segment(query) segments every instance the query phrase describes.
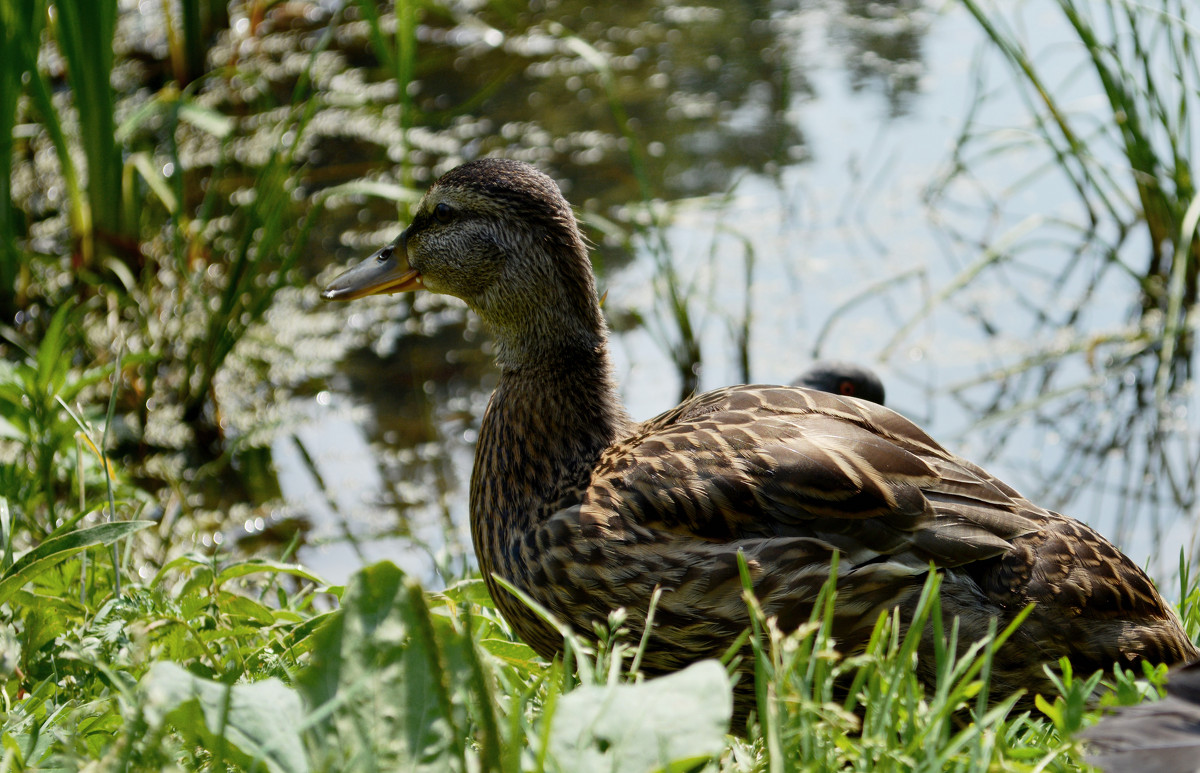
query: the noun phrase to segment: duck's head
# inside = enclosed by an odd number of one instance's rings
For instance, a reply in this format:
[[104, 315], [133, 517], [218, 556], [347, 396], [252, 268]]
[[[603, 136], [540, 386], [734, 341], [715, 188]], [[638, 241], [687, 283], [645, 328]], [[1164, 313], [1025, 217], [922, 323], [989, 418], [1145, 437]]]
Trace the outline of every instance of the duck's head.
[[879, 376], [871, 370], [848, 361], [834, 360], [816, 362], [792, 383], [797, 386], [801, 386], [826, 392], [859, 398], [880, 404], [885, 404], [885, 388]]
[[436, 181], [418, 204], [409, 227], [391, 244], [334, 279], [323, 293], [328, 300], [351, 300], [373, 294], [397, 293], [422, 289], [458, 297], [482, 317], [498, 337], [501, 361], [516, 364], [552, 354], [559, 349], [594, 348], [603, 342], [605, 328], [599, 309], [591, 266], [574, 215], [552, 179], [526, 163], [502, 159], [480, 159], [455, 168]]

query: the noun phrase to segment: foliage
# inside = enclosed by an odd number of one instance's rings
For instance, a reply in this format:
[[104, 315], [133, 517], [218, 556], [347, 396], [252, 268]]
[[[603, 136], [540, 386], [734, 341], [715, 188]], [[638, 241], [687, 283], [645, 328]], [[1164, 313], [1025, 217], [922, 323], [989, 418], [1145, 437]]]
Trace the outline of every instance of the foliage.
[[[665, 678], [643, 681], [630, 669], [637, 647], [623, 640], [620, 614], [613, 618], [594, 651], [570, 635], [566, 663], [542, 663], [499, 619], [480, 580], [467, 580], [431, 595], [389, 563], [366, 567], [344, 591], [337, 613], [317, 612], [321, 588], [310, 584], [293, 594], [262, 592], [286, 577], [313, 579], [295, 566], [187, 557], [115, 599], [105, 591], [71, 604], [58, 581], [39, 581], [8, 604], [18, 635], [5, 643], [13, 668], [6, 689], [9, 706], [2, 732], [10, 766], [69, 767], [92, 761], [128, 769], [184, 768], [281, 771], [432, 770], [562, 771], [687, 770], [948, 770], [1035, 766], [1045, 770], [1079, 769], [1081, 748], [1069, 737], [1099, 717], [1090, 700], [1101, 677], [1076, 678], [1064, 662], [1058, 695], [1038, 701], [1044, 717], [1011, 712], [1016, 695], [987, 710], [987, 664], [1002, 635], [971, 647], [963, 658], [954, 656], [954, 626], [944, 630], [937, 611], [935, 575], [926, 587], [920, 614], [948, 644], [939, 655], [939, 686], [927, 693], [913, 674], [916, 627], [902, 634], [896, 620], [883, 616], [864, 654], [838, 657], [826, 630], [831, 591], [813, 623], [787, 635], [755, 616], [760, 666], [756, 682], [763, 712], [745, 737], [726, 736], [731, 698], [726, 670], [711, 660]], [[1104, 703], [1137, 703], [1162, 683], [1162, 671], [1147, 671], [1148, 685], [1119, 670]], [[265, 583], [240, 584], [253, 575]]]
[[[71, 414], [62, 398], [76, 384], [113, 375], [61, 366], [52, 338], [0, 379], [12, 433], [26, 453], [81, 483], [81, 504], [60, 504], [60, 527], [50, 532], [31, 525], [47, 514], [36, 495], [13, 506], [27, 517], [14, 520], [4, 503], [5, 571], [0, 576], [4, 717], [0, 733], [5, 769], [79, 768], [344, 771], [391, 769], [528, 771], [692, 770], [951, 770], [1034, 764], [1051, 771], [1078, 767], [1080, 749], [1070, 736], [1097, 720], [1093, 699], [1101, 676], [1077, 677], [1062, 663], [1058, 695], [1036, 697], [1043, 716], [1012, 713], [1018, 694], [987, 708], [989, 664], [1011, 629], [959, 650], [956, 621], [942, 621], [936, 600], [940, 577], [931, 573], [910, 627], [885, 614], [863, 652], [842, 658], [830, 634], [835, 586], [827, 582], [810, 621], [795, 632], [781, 632], [747, 593], [757, 706], [744, 735], [728, 736], [733, 686], [725, 666], [709, 661], [656, 680], [638, 674], [642, 642], [628, 641], [621, 611], [613, 614], [593, 647], [566, 629], [565, 659], [545, 664], [499, 618], [481, 579], [463, 580], [433, 595], [388, 562], [363, 568], [345, 589], [329, 587], [300, 566], [261, 558], [182, 553], [152, 572], [155, 522], [129, 518], [145, 500], [128, 481], [116, 485], [128, 498], [118, 502], [109, 491], [115, 470], [98, 442], [101, 482], [85, 474], [82, 457], [67, 444], [69, 422], [90, 439], [89, 425]], [[1104, 704], [1137, 703], [1162, 682], [1162, 671], [1117, 671]], [[936, 638], [938, 685], [929, 692], [915, 676], [916, 643], [927, 630]], [[1200, 589], [1185, 575], [1183, 620], [1194, 636], [1200, 626]], [[90, 569], [100, 548], [122, 543], [109, 573]], [[103, 523], [88, 503], [90, 490], [102, 491]]]
[[[1094, 3], [1059, 0], [1042, 6], [969, 0], [963, 4], [992, 45], [976, 62], [976, 94], [946, 172], [930, 189], [930, 198], [940, 210], [982, 206], [987, 236], [947, 224], [946, 233], [969, 249], [972, 261], [893, 336], [887, 347], [892, 353], [937, 307], [960, 303], [979, 287], [1006, 288], [1016, 299], [996, 310], [972, 308], [984, 340], [1016, 339], [986, 372], [952, 390], [985, 418], [994, 454], [1014, 437], [1017, 424], [1045, 426], [1062, 442], [1062, 458], [1045, 464], [1045, 498], [1063, 500], [1079, 489], [1098, 489], [1119, 477], [1123, 500], [1116, 528], [1106, 528], [1120, 543], [1134, 532], [1164, 529], [1154, 509], [1162, 501], [1171, 513], [1191, 511], [1197, 497], [1189, 475], [1197, 460], [1174, 416], [1186, 409], [1195, 372], [1194, 311], [1200, 289], [1200, 198], [1196, 186], [1200, 72], [1193, 4], [1173, 0], [1152, 4], [1110, 0]], [[1068, 38], [1050, 45], [1039, 44], [1023, 16], [1028, 11], [1058, 15]], [[1017, 202], [1033, 191], [1053, 190], [1059, 206], [1025, 211]], [[1008, 74], [996, 89], [987, 65], [997, 57]], [[997, 93], [1014, 98], [998, 116], [988, 112]], [[1098, 422], [1088, 410], [1097, 404], [1107, 408]], [[1115, 453], [1123, 454], [1120, 471], [1112, 467]]]
[[[964, 3], [1014, 69], [1035, 121], [1035, 138], [1048, 147], [1055, 161], [1054, 169], [1067, 177], [1085, 211], [1090, 227], [1096, 230], [1102, 220], [1115, 224], [1118, 241], [1140, 224], [1145, 228], [1147, 263], [1129, 267], [1141, 275], [1143, 315], [1155, 312], [1161, 319], [1158, 384], [1159, 393], [1185, 373], [1192, 346], [1183, 315], [1196, 303], [1200, 273], [1200, 241], [1195, 238], [1200, 205], [1195, 184], [1195, 134], [1192, 128], [1200, 76], [1194, 53], [1195, 38], [1185, 2], [1167, 2], [1156, 8], [1113, 2], [1093, 6], [1068, 0], [1058, 0], [1059, 9], [1075, 33], [1090, 75], [1095, 76], [1114, 118], [1095, 127], [1082, 127], [1083, 119], [1072, 117], [1016, 36], [1004, 26], [1001, 15], [987, 12], [974, 0]], [[1109, 152], [1122, 163], [1116, 168], [1109, 166]]]
[[[163, 4], [173, 73], [181, 77], [147, 88], [120, 75], [121, 60], [113, 53], [132, 44], [113, 40], [118, 24], [117, 0], [6, 1], [0, 6], [7, 38], [0, 84], [0, 151], [11, 160], [0, 180], [0, 312], [17, 327], [4, 336], [12, 340], [50, 338], [61, 353], [79, 351], [111, 371], [120, 355], [137, 390], [120, 393], [118, 407], [143, 454], [158, 445], [148, 405], [169, 405], [191, 431], [196, 461], [207, 461], [228, 452], [213, 384], [246, 332], [261, 323], [278, 290], [289, 285], [320, 203], [299, 212], [298, 150], [315, 107], [307, 75], [296, 80], [288, 109], [276, 120], [264, 123], [242, 117], [247, 105], [224, 92], [241, 78], [254, 78], [235, 64], [197, 72], [228, 14], [216, 0], [185, 0], [173, 19], [170, 4]], [[44, 464], [35, 466], [43, 492], [52, 499], [58, 493]], [[66, 328], [51, 309], [76, 308]], [[324, 50], [319, 45], [310, 53], [310, 62]], [[19, 191], [12, 171], [21, 169]], [[46, 62], [63, 62], [57, 71]]]

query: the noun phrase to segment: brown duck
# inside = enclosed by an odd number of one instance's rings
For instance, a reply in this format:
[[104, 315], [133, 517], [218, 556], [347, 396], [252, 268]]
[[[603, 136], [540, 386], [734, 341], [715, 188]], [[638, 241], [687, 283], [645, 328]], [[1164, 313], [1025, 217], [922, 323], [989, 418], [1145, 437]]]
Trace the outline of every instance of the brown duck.
[[[761, 605], [787, 630], [806, 620], [836, 551], [840, 552], [834, 634], [844, 652], [864, 645], [879, 614], [895, 607], [909, 613], [933, 563], [942, 573], [942, 614], [959, 617], [962, 641], [981, 639], [994, 619], [1001, 628], [1032, 601], [1036, 607], [993, 664], [993, 696], [1051, 689], [1041, 665], [1067, 655], [1081, 672], [1142, 660], [1171, 664], [1200, 655], [1146, 575], [1102, 536], [1076, 520], [1040, 508], [975, 465], [949, 453], [908, 420], [881, 405], [800, 387], [734, 386], [701, 394], [644, 423], [631, 421], [618, 396], [588, 253], [571, 209], [552, 180], [524, 162], [486, 158], [462, 165], [434, 182], [398, 240], [332, 281], [324, 297], [339, 300], [422, 289], [458, 297], [482, 317], [495, 335], [500, 379], [482, 421], [471, 485], [470, 517], [475, 551], [492, 596], [522, 639], [547, 659], [560, 651], [559, 635], [493, 579], [503, 577], [584, 636], [620, 606], [637, 637], [655, 588], [663, 589], [643, 663], [649, 673], [669, 672], [701, 658], [720, 656], [748, 625], [736, 554], [744, 552]], [[931, 680], [932, 641], [919, 660]], [[738, 701], [742, 714], [750, 707], [745, 692]]]

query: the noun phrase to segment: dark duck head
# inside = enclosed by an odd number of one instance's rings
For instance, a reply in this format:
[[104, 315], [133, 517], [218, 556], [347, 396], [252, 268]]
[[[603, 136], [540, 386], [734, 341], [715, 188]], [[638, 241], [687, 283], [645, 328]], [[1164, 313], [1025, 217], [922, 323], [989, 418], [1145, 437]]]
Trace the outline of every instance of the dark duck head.
[[840, 395], [854, 397], [877, 403], [881, 405], [885, 403], [885, 389], [879, 376], [871, 370], [851, 362], [839, 360], [821, 360], [814, 363], [792, 383], [796, 386], [800, 386]]
[[484, 159], [455, 168], [435, 182], [419, 204], [410, 226], [390, 245], [331, 282], [323, 295], [329, 300], [351, 300], [366, 295], [423, 289], [460, 298], [485, 320], [498, 342], [501, 367], [534, 367], [605, 346], [606, 326], [600, 312], [590, 260], [574, 216], [553, 180], [525, 163], [499, 159]]

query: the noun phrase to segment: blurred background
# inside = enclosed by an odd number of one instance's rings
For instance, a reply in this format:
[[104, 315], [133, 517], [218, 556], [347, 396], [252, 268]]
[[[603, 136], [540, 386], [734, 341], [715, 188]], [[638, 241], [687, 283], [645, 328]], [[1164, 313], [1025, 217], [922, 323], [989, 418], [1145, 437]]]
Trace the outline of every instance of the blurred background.
[[328, 306], [318, 298], [323, 281], [397, 236], [422, 190], [441, 173], [469, 158], [497, 154], [531, 161], [558, 180], [590, 237], [625, 398], [634, 418], [651, 418], [691, 392], [738, 382], [790, 382], [815, 358], [850, 359], [878, 370], [891, 406], [1036, 501], [1093, 524], [1164, 581], [1197, 558], [1196, 474], [1200, 453], [1193, 365], [1200, 206], [1195, 187], [1200, 78], [1187, 0], [1140, 6], [1117, 2], [770, 0], [718, 3], [437, 0], [392, 3], [346, 0], [102, 0], [73, 3], [37, 1], [0, 5], [0, 139], [12, 162], [0, 171], [0, 435], [4, 436], [0, 489], [31, 542], [74, 520], [98, 520], [108, 456], [119, 459], [119, 513], [160, 524], [139, 548], [163, 562], [188, 551], [235, 550], [297, 560], [336, 583], [367, 561], [390, 558], [434, 585], [471, 570], [466, 497], [476, 429], [495, 379], [487, 331], [454, 300], [425, 293]]

